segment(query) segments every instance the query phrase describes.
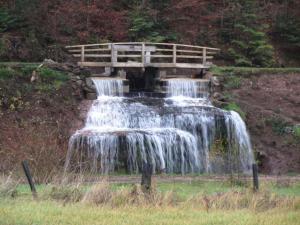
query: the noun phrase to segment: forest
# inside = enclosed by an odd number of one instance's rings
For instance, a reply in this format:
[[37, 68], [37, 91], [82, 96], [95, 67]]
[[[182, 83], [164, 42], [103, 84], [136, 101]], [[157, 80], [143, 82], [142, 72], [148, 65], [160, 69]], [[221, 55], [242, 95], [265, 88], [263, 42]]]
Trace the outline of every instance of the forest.
[[239, 66], [268, 67], [300, 66], [300, 57], [297, 53], [300, 49], [300, 1], [296, 0], [191, 0], [71, 0], [67, 1], [59, 0], [0, 0], [0, 61], [26, 61], [37, 62], [47, 58], [53, 58], [58, 61], [62, 59], [64, 46], [70, 44], [127, 41], [139, 41], [170, 42], [210, 46], [221, 48], [223, 52], [217, 57], [221, 64]]

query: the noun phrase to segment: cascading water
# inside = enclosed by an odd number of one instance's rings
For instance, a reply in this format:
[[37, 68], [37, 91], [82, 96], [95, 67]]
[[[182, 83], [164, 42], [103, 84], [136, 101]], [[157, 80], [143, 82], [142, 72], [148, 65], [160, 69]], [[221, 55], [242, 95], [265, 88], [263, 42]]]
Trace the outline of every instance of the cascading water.
[[[248, 172], [253, 161], [253, 156], [250, 141], [246, 129], [245, 123], [237, 113], [225, 111], [212, 106], [208, 98], [208, 87], [194, 80], [188, 80], [176, 79], [168, 81], [168, 98], [151, 98], [143, 96], [127, 98], [122, 97], [122, 80], [106, 79], [93, 79], [98, 95], [98, 99], [93, 104], [88, 114], [85, 127], [77, 132], [70, 138], [69, 149], [66, 162], [66, 169], [87, 170], [96, 172], [107, 173], [124, 168], [131, 173], [139, 172], [143, 163], [151, 163], [154, 172], [163, 171], [170, 173], [197, 173], [212, 172], [219, 173], [235, 171]], [[204, 96], [198, 97], [202, 92], [207, 92]]]

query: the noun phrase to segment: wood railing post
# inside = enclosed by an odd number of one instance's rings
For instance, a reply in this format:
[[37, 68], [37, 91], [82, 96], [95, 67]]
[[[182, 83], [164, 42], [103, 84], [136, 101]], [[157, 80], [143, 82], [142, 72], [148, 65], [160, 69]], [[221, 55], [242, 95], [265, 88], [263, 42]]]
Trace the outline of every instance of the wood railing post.
[[84, 62], [85, 60], [85, 46], [81, 46], [81, 62]]
[[177, 46], [175, 43], [173, 46], [173, 64], [175, 65], [177, 62]]
[[117, 61], [117, 53], [115, 52], [115, 48], [113, 42], [111, 45], [111, 63], [113, 67], [114, 63], [118, 62]]
[[207, 52], [206, 48], [203, 48], [203, 64], [205, 67], [206, 64], [206, 62], [207, 58], [206, 60]]
[[145, 44], [143, 41], [142, 46], [141, 57], [141, 61], [143, 65], [144, 68], [145, 66]]

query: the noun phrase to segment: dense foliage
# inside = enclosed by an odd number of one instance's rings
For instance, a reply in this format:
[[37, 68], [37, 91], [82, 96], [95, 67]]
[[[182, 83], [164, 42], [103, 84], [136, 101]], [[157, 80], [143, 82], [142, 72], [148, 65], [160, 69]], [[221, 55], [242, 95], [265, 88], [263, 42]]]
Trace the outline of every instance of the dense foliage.
[[222, 48], [221, 58], [233, 65], [250, 66], [266, 67], [274, 65], [275, 60], [280, 61], [281, 52], [297, 52], [300, 48], [300, 2], [296, 0], [269, 0], [265, 1], [251, 0], [122, 0], [71, 0], [67, 1], [57, 0], [0, 0], [0, 60], [9, 60], [38, 61], [48, 56], [49, 52], [55, 46], [62, 46], [75, 43], [88, 43], [110, 41], [150, 41], [177, 42], [190, 44], [209, 45]]

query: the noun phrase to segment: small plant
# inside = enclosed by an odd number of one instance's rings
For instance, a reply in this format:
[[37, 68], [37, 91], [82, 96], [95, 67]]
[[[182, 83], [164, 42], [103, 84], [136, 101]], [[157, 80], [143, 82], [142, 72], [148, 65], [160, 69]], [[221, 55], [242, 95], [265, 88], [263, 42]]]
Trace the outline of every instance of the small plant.
[[238, 113], [239, 113], [239, 114], [242, 118], [243, 119], [245, 120], [246, 118], [246, 113], [234, 102], [230, 102], [229, 104], [224, 107], [224, 109], [230, 111], [234, 111]]
[[91, 190], [86, 193], [83, 199], [83, 202], [89, 203], [97, 205], [104, 204], [109, 202], [112, 196], [112, 194], [108, 183], [106, 182], [102, 182], [92, 187]]
[[43, 68], [38, 69], [38, 72], [40, 76], [43, 81], [61, 81], [63, 82], [68, 80], [68, 76], [64, 73], [57, 71], [51, 69], [46, 67], [41, 67]]
[[65, 202], [80, 202], [83, 197], [83, 191], [81, 190], [79, 185], [58, 185], [52, 187], [50, 193], [47, 195], [52, 199], [57, 200]]
[[241, 87], [242, 80], [241, 77], [235, 76], [229, 76], [225, 78], [227, 79], [226, 80], [224, 85], [226, 89], [237, 89]]
[[7, 176], [0, 176], [0, 197], [15, 197], [17, 195], [17, 191], [16, 186], [17, 188], [17, 183], [15, 181], [14, 182], [10, 176], [6, 177]]
[[278, 117], [273, 117], [271, 118], [266, 120], [266, 123], [272, 126], [272, 128], [273, 132], [279, 135], [284, 135], [282, 134], [286, 133], [286, 128], [287, 128], [289, 124], [282, 119]]
[[16, 73], [17, 72], [12, 69], [13, 68], [7, 67], [3, 67], [1, 68], [0, 69], [0, 79], [11, 79]]

